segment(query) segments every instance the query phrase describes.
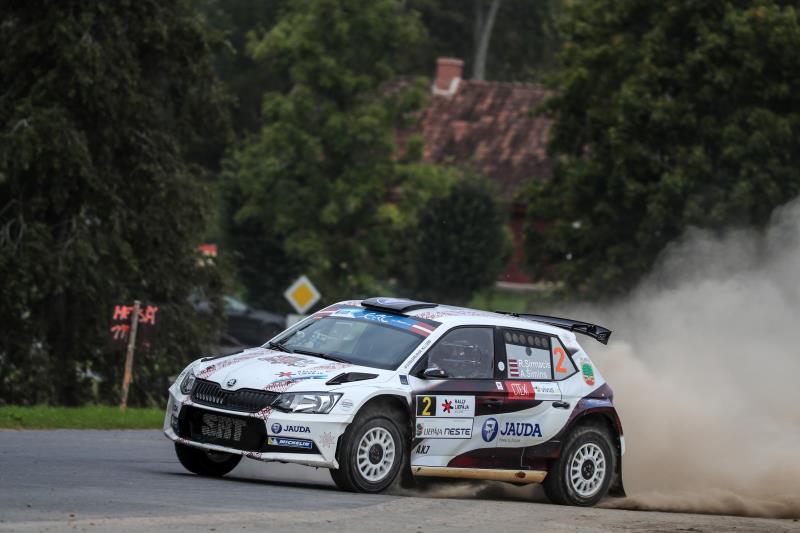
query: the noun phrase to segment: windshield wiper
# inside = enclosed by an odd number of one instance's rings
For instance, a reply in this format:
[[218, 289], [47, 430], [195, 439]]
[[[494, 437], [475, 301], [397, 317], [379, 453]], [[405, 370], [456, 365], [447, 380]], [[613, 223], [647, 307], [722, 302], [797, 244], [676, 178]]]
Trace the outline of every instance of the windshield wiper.
[[279, 342], [270, 341], [269, 343], [268, 341], [268, 347], [281, 351], [289, 353], [292, 353], [292, 351], [281, 343]]
[[305, 355], [313, 356], [334, 361], [339, 362], [345, 363], [349, 363], [349, 361], [330, 355], [324, 353], [307, 350], [299, 348], [295, 348], [292, 353], [297, 353]]

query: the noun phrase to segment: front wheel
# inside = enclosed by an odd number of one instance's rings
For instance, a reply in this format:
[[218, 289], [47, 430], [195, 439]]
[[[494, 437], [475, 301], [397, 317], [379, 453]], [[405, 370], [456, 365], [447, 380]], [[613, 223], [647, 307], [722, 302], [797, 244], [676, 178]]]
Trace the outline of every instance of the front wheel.
[[588, 425], [579, 427], [572, 431], [567, 439], [560, 458], [552, 462], [544, 482], [545, 493], [553, 503], [578, 506], [592, 506], [599, 502], [607, 493], [615, 471], [617, 458], [607, 429], [601, 426]]
[[402, 429], [402, 423], [396, 416], [371, 410], [360, 414], [340, 440], [339, 469], [330, 471], [334, 482], [340, 489], [356, 492], [374, 493], [381, 492], [392, 484], [405, 460], [406, 453]]
[[181, 464], [189, 471], [199, 475], [211, 477], [221, 477], [228, 473], [235, 468], [242, 459], [241, 455], [232, 454], [221, 452], [208, 451], [198, 448], [176, 443], [175, 446], [176, 453]]

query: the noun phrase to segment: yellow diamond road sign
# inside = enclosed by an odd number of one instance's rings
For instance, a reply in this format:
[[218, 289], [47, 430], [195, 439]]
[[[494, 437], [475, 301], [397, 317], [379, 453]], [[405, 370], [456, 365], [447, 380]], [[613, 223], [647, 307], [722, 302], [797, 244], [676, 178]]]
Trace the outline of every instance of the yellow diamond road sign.
[[299, 314], [303, 314], [320, 300], [320, 294], [308, 278], [303, 274], [284, 292], [284, 296]]

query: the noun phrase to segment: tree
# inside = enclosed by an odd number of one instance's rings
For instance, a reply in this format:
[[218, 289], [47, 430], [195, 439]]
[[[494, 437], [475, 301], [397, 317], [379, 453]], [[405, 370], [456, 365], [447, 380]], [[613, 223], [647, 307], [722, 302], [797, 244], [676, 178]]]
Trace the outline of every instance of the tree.
[[555, 93], [546, 110], [555, 120], [550, 136], [550, 154], [558, 163], [553, 181], [532, 191], [526, 247], [535, 273], [596, 294], [618, 293], [631, 287], [650, 268], [662, 248], [691, 224], [715, 229], [731, 225], [764, 224], [773, 208], [800, 193], [800, 61], [794, 51], [800, 44], [800, 30], [794, 1], [693, 1], [603, 0], [574, 3], [564, 28], [565, 45], [560, 57], [561, 68], [553, 78]]
[[[233, 97], [231, 104], [231, 120], [233, 128], [238, 136], [257, 131], [261, 125], [261, 105], [264, 93], [270, 90], [274, 91], [285, 89], [286, 82], [254, 59], [247, 49], [248, 38], [262, 35], [269, 31], [277, 21], [287, 0], [193, 0], [193, 4], [209, 26], [219, 35], [219, 41], [214, 49], [214, 62], [215, 70], [228, 91]], [[224, 143], [215, 153], [221, 154], [221, 150], [228, 147]]]
[[116, 400], [123, 358], [106, 350], [112, 306], [138, 299], [159, 306], [160, 333], [152, 352], [138, 354], [132, 401], [162, 400], [165, 381], [202, 348], [213, 331], [213, 316], [199, 317], [186, 302], [191, 290], [205, 290], [213, 302], [221, 281], [215, 269], [199, 265], [196, 252], [209, 202], [186, 158], [201, 143], [227, 131], [222, 95], [211, 67], [209, 41], [204, 27], [186, 1], [124, 0], [117, 2], [56, 1], [6, 1], [0, 33], [0, 79], [0, 186], [0, 294], [0, 402], [77, 404], [88, 399], [89, 375], [102, 377], [101, 399]]
[[398, 0], [313, 0], [293, 3], [265, 37], [251, 41], [252, 56], [291, 82], [285, 92], [268, 92], [263, 101], [264, 127], [240, 146], [226, 164], [225, 183], [228, 212], [228, 242], [235, 246], [250, 301], [274, 308], [294, 275], [306, 272], [329, 300], [372, 291], [385, 274], [391, 244], [385, 231], [391, 222], [382, 217], [382, 207], [390, 200], [390, 189], [396, 185], [394, 133], [408, 111], [421, 105], [421, 90], [392, 90], [383, 84], [394, 80], [403, 64], [402, 58], [424, 38], [424, 30], [415, 13]]
[[[455, 177], [447, 191], [436, 193], [423, 205], [416, 224], [410, 228], [411, 250], [409, 254], [408, 268], [403, 279], [407, 286], [413, 287], [415, 297], [454, 304], [466, 304], [475, 292], [491, 286], [507, 264], [511, 247], [511, 238], [505, 226], [505, 211], [496, 199], [496, 193], [485, 179], [475, 175], [468, 174]], [[452, 179], [456, 169], [440, 169]]]

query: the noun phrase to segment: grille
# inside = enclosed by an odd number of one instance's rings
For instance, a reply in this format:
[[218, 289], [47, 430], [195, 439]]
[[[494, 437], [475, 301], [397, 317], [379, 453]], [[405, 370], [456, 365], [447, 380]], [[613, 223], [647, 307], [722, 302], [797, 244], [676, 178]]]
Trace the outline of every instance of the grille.
[[243, 389], [232, 391], [223, 390], [218, 383], [197, 379], [191, 394], [192, 401], [199, 404], [223, 408], [236, 411], [249, 412], [257, 412], [270, 405], [277, 398], [278, 393], [266, 391], [261, 391], [250, 389]]
[[181, 436], [195, 442], [221, 445], [245, 451], [259, 451], [265, 446], [266, 436], [266, 429], [263, 422], [257, 418], [223, 414], [209, 411], [192, 406], [188, 406], [181, 410], [180, 432]]

